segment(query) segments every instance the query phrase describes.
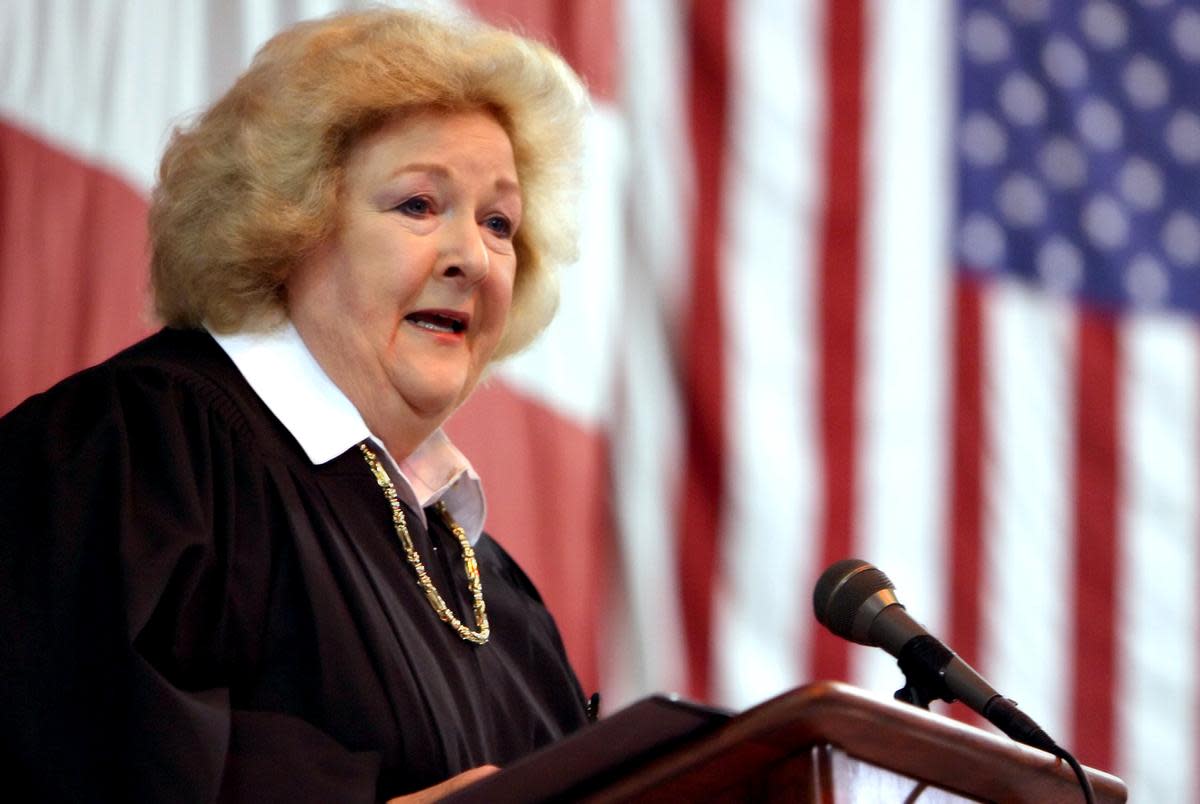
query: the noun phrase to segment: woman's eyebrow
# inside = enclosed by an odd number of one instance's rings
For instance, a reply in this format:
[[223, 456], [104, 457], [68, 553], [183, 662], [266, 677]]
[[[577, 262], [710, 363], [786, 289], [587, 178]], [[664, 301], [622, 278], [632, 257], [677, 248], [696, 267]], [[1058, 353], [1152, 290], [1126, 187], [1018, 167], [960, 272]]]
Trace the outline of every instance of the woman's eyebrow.
[[[425, 173], [432, 174], [439, 178], [449, 178], [451, 174], [448, 168], [443, 165], [435, 163], [419, 163], [409, 163], [393, 170], [391, 174], [393, 177], [408, 173]], [[499, 191], [520, 193], [520, 183], [516, 179], [502, 176], [494, 181], [494, 188]]]
[[426, 173], [433, 174], [441, 178], [449, 178], [450, 172], [445, 166], [435, 163], [409, 163], [393, 170], [391, 175], [398, 176], [407, 173]]

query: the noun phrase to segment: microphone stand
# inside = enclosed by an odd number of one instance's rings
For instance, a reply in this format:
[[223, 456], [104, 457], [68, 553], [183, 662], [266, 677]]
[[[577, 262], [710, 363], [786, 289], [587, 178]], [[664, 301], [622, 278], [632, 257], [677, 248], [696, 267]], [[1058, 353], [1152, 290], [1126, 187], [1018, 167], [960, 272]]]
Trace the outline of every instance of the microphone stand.
[[907, 642], [899, 653], [898, 664], [905, 676], [906, 684], [895, 692], [894, 699], [928, 710], [930, 701], [939, 700], [949, 703], [958, 700], [951, 692], [945, 682], [943, 671], [954, 654], [936, 639], [927, 635], [915, 637]]

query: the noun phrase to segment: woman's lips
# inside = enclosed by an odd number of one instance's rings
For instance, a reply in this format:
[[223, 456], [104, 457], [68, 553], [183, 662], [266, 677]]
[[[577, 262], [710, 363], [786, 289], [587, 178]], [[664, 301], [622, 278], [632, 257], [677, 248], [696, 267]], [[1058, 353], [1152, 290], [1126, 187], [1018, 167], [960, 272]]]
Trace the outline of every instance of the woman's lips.
[[468, 314], [452, 310], [433, 309], [435, 310], [421, 310], [408, 314], [405, 319], [416, 326], [433, 332], [451, 334], [459, 334], [465, 332], [471, 318]]

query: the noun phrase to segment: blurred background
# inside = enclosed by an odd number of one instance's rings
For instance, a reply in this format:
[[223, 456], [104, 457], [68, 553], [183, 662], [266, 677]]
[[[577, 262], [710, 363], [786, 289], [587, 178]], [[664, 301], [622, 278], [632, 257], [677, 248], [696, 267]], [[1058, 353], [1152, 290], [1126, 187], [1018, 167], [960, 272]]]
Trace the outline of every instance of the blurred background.
[[[504, 364], [451, 422], [450, 432], [486, 479], [490, 531], [522, 560], [555, 613], [585, 688], [603, 690], [607, 711], [661, 689], [741, 709], [814, 678], [841, 678], [888, 696], [903, 680], [886, 654], [841, 643], [814, 624], [810, 590], [826, 564], [849, 555], [868, 559], [890, 575], [909, 610], [1087, 763], [1123, 776], [1135, 801], [1200, 801], [1195, 593], [1200, 566], [1200, 4], [1196, 0], [956, 2], [946, 0], [470, 0], [459, 9], [553, 44], [586, 79], [594, 104], [582, 207], [582, 259], [563, 274], [560, 315], [536, 347]], [[145, 211], [158, 157], [172, 127], [220, 96], [270, 34], [297, 20], [364, 4], [329, 0], [3, 0], [0, 4], [0, 412], [157, 328], [147, 313]], [[958, 704], [941, 710], [975, 723]]]

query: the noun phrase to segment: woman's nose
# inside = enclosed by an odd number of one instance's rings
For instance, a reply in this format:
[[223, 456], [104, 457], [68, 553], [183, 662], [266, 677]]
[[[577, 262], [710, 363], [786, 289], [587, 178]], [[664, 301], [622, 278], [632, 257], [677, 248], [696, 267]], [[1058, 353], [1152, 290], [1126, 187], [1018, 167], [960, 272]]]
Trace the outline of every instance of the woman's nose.
[[489, 256], [483, 233], [473, 220], [459, 220], [446, 227], [443, 251], [441, 274], [448, 278], [456, 279], [460, 278], [468, 284], [476, 284], [487, 275], [489, 264]]

